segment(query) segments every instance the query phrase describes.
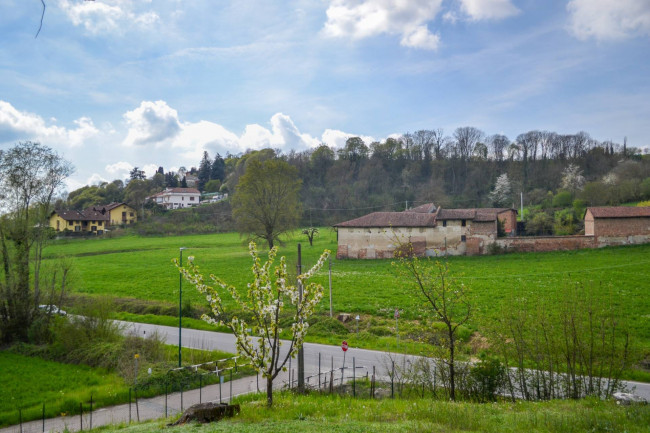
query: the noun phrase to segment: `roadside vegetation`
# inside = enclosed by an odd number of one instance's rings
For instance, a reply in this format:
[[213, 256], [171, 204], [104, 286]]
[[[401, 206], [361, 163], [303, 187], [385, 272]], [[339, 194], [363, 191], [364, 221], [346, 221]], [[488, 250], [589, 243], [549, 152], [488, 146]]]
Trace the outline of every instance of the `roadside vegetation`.
[[105, 432], [143, 433], [163, 430], [171, 433], [202, 432], [238, 432], [247, 433], [270, 432], [443, 432], [511, 432], [560, 433], [585, 432], [646, 432], [650, 421], [650, 406], [618, 406], [614, 402], [591, 399], [581, 400], [558, 400], [546, 402], [504, 402], [484, 404], [467, 402], [457, 402], [453, 403], [425, 398], [405, 398], [376, 400], [358, 399], [335, 395], [300, 395], [284, 392], [277, 394], [273, 409], [267, 409], [264, 395], [251, 395], [238, 398], [235, 402], [242, 404], [241, 413], [234, 418], [204, 425], [191, 423], [181, 426], [166, 428], [167, 420], [128, 426], [116, 426], [100, 429]]
[[[0, 427], [18, 423], [20, 408], [23, 421], [40, 418], [44, 409], [46, 418], [63, 414], [78, 414], [80, 402], [88, 409], [92, 394], [94, 408], [128, 402], [130, 388], [141, 397], [163, 394], [166, 389], [176, 392], [181, 374], [184, 387], [191, 388], [201, 385], [197, 375], [188, 371], [171, 372], [177, 367], [178, 347], [165, 345], [156, 334], [144, 336], [129, 334], [125, 335], [121, 326], [108, 318], [112, 308], [109, 300], [102, 299], [82, 306], [77, 315], [64, 317], [53, 317], [49, 328], [37, 328], [48, 335], [38, 335], [37, 343], [25, 342], [17, 343], [0, 352], [0, 388], [10, 398], [0, 399]], [[231, 358], [233, 354], [217, 351], [208, 351], [183, 348], [182, 353], [184, 365], [193, 365]], [[206, 375], [202, 380], [203, 384], [214, 383], [219, 379], [212, 375]], [[239, 368], [234, 377], [251, 374], [251, 368]], [[231, 363], [220, 363], [220, 368], [228, 367]]]

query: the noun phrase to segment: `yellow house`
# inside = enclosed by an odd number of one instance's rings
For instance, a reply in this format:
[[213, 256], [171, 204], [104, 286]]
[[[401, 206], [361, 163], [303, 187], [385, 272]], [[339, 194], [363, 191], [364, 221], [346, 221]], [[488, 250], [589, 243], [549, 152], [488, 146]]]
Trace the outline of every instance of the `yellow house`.
[[131, 224], [137, 222], [137, 213], [135, 209], [124, 203], [112, 203], [105, 205], [95, 206], [89, 209], [106, 214], [107, 212], [110, 225]]
[[51, 228], [58, 232], [67, 230], [77, 232], [88, 232], [98, 234], [102, 234], [106, 229], [112, 225], [131, 224], [137, 222], [137, 214], [135, 210], [124, 203], [112, 203], [108, 205], [96, 206], [80, 211], [62, 211], [56, 210], [51, 214], [49, 224]]

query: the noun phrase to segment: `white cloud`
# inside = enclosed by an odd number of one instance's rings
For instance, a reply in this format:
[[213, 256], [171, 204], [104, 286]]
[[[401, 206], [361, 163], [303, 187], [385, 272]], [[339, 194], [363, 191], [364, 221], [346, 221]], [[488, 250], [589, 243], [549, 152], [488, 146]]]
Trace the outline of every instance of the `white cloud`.
[[119, 177], [123, 177], [126, 175], [134, 168], [132, 164], [127, 162], [121, 161], [116, 163], [107, 165], [105, 167], [105, 171], [110, 174], [116, 175], [116, 173]]
[[129, 128], [128, 134], [124, 142], [125, 145], [144, 145], [154, 143], [161, 144], [175, 137], [180, 131], [181, 127], [176, 110], [169, 107], [165, 101], [143, 101], [138, 108], [127, 112], [123, 116], [126, 121]]
[[326, 129], [322, 135], [322, 142], [330, 147], [341, 148], [345, 147], [346, 142], [347, 138], [359, 136], [363, 141], [367, 145], [377, 140], [370, 136], [361, 136], [354, 134], [348, 133], [338, 130], [330, 129]]
[[410, 33], [404, 34], [401, 41], [401, 45], [408, 47], [436, 50], [438, 48], [440, 41], [439, 35], [430, 33], [426, 26], [419, 26]]
[[[55, 125], [49, 125], [44, 121], [42, 117], [32, 113], [22, 112], [13, 107], [10, 103], [0, 100], [0, 143], [22, 140], [31, 140], [42, 141], [49, 145], [60, 144], [72, 147], [80, 146], [88, 139], [99, 134], [99, 130], [94, 125], [91, 119], [87, 117], [83, 117], [73, 122], [78, 126], [74, 129], [69, 129]], [[49, 122], [54, 122], [57, 120], [52, 118]]]
[[251, 149], [261, 149], [267, 147], [278, 148], [284, 150], [294, 149], [301, 150], [317, 146], [321, 141], [307, 134], [301, 133], [289, 116], [278, 112], [270, 118], [270, 129], [257, 124], [246, 125], [243, 135], [239, 136], [219, 124], [204, 120], [196, 122], [183, 122], [179, 120], [178, 113], [164, 101], [143, 101], [138, 108], [124, 113], [129, 129], [123, 142], [125, 146], [146, 145], [160, 146], [164, 144], [179, 149], [185, 159], [193, 161], [201, 159], [204, 149], [214, 153], [239, 153]]
[[585, 40], [593, 37], [598, 40], [619, 40], [638, 35], [650, 35], [650, 0], [571, 0], [567, 5], [567, 9], [570, 15], [569, 29], [578, 39]]
[[75, 26], [83, 26], [90, 33], [94, 34], [110, 32], [122, 32], [130, 27], [143, 28], [148, 29], [160, 19], [156, 13], [148, 11], [140, 13], [134, 10], [138, 3], [127, 0], [80, 1], [59, 0], [58, 4], [61, 9]]
[[94, 172], [86, 182], [86, 185], [99, 185], [105, 182], [108, 182], [105, 178], [100, 175]]
[[460, 8], [472, 21], [489, 20], [497, 20], [507, 18], [519, 14], [520, 10], [512, 4], [511, 0], [460, 0]]
[[397, 0], [331, 0], [327, 13], [327, 21], [324, 26], [323, 31], [326, 36], [333, 37], [348, 37], [354, 39], [361, 39], [384, 34], [401, 35], [401, 45], [410, 47], [433, 50], [438, 47], [439, 36], [430, 32], [427, 27], [427, 22], [432, 21], [440, 10], [442, 0], [413, 0], [409, 1]]

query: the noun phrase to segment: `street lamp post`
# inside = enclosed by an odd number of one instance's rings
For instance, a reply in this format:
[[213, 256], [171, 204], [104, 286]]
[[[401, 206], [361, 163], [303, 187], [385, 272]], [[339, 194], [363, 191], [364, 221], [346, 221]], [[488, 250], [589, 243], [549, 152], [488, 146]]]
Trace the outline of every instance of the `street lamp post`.
[[[181, 368], [182, 358], [181, 352], [182, 344], [182, 284], [183, 276], [184, 275], [180, 274], [179, 279], [179, 332], [178, 355], [178, 367]], [[179, 265], [182, 267], [183, 250], [187, 249], [186, 247], [182, 247], [179, 249], [180, 253], [180, 260]]]

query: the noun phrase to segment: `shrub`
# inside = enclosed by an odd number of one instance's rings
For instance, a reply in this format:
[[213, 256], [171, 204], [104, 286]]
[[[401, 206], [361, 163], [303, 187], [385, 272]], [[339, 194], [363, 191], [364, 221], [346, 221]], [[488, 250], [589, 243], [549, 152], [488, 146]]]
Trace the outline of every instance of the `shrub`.
[[560, 191], [554, 196], [552, 201], [553, 207], [559, 208], [563, 208], [570, 207], [572, 203], [572, 196], [571, 192], [564, 190]]
[[310, 333], [318, 335], [330, 335], [328, 334], [338, 335], [347, 334], [348, 330], [341, 322], [334, 318], [327, 317], [314, 320], [314, 324], [310, 326]]
[[481, 402], [491, 401], [495, 401], [500, 390], [505, 385], [506, 377], [506, 368], [498, 358], [489, 358], [482, 354], [480, 362], [471, 367], [468, 378], [467, 389], [470, 398], [474, 399]]

